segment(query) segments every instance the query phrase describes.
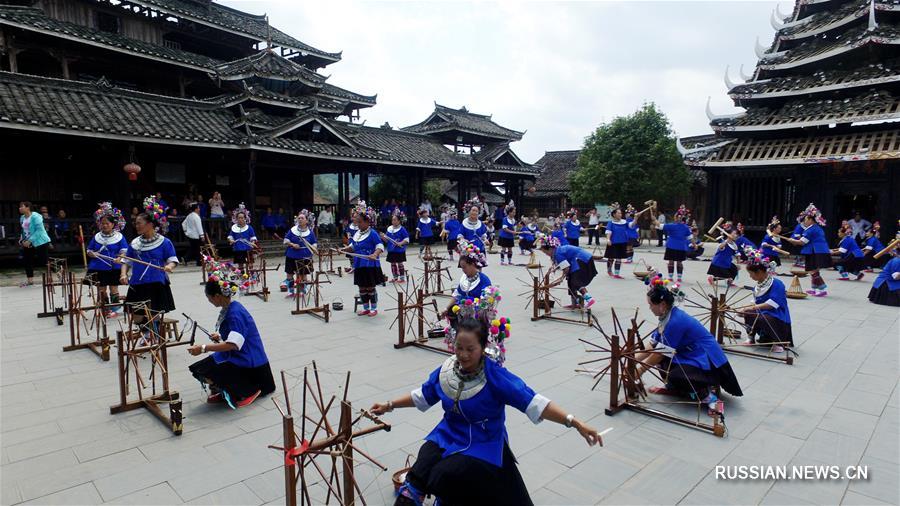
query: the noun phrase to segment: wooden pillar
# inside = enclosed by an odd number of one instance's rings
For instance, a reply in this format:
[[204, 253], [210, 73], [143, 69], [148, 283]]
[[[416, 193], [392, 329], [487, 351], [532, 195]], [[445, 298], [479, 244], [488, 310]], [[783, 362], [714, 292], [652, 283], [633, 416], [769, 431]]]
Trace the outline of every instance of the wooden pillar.
[[466, 187], [468, 184], [468, 179], [462, 175], [457, 181], [457, 202], [461, 212], [462, 205], [468, 200], [467, 195]]
[[365, 200], [368, 204], [369, 198], [369, 170], [364, 170], [360, 172], [359, 179], [359, 190], [360, 200]]
[[337, 208], [335, 214], [335, 221], [338, 225], [341, 218], [341, 214], [347, 207], [347, 195], [345, 192], [345, 180], [346, 174], [343, 172], [337, 172], [338, 184], [338, 199]]
[[64, 56], [60, 58], [61, 68], [62, 75], [63, 79], [68, 80], [70, 79], [69, 64], [68, 66], [69, 60]]
[[8, 53], [10, 72], [14, 73], [18, 72], [17, 60], [17, 56], [18, 50], [15, 48], [9, 48]]
[[245, 186], [245, 203], [249, 210], [250, 210], [251, 216], [256, 216], [256, 170], [257, 156], [256, 152], [251, 150], [249, 154], [247, 168], [247, 183]]

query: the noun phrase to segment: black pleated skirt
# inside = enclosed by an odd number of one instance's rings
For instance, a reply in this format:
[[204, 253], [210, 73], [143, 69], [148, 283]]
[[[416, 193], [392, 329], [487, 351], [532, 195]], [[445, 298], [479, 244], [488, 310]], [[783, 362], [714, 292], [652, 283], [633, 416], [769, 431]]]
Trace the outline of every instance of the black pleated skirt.
[[738, 273], [738, 269], [737, 265], [733, 264], [728, 268], [725, 268], [714, 265], [711, 264], [708, 269], [707, 274], [722, 279], [735, 279]]
[[269, 363], [253, 368], [242, 368], [230, 362], [216, 363], [212, 355], [190, 365], [189, 369], [193, 376], [203, 383], [210, 383], [221, 391], [226, 391], [233, 401], [239, 401], [252, 395], [257, 391], [261, 391], [261, 395], [267, 395], [275, 390], [275, 384]]
[[532, 240], [524, 239], [520, 239], [519, 242], [519, 248], [522, 250], [532, 250], [534, 247], [534, 241]]
[[608, 259], [622, 259], [627, 258], [627, 243], [609, 243], [606, 247], [604, 256]]
[[884, 255], [876, 260], [873, 255], [878, 252], [871, 251], [866, 254], [864, 258], [866, 267], [871, 268], [882, 268], [887, 262], [890, 258], [890, 255]]
[[572, 274], [571, 270], [568, 278], [568, 286], [571, 290], [576, 291], [584, 287], [588, 286], [598, 273], [596, 267], [595, 262], [591, 261], [586, 263], [580, 260], [576, 260], [580, 269]]
[[705, 396], [704, 390], [720, 387], [733, 396], [742, 396], [743, 394], [738, 381], [728, 361], [720, 367], [714, 367], [710, 363], [710, 369], [706, 370], [686, 364], [672, 363], [670, 357], [665, 356], [659, 366], [663, 372], [662, 377], [667, 382], [667, 386], [685, 395], [693, 393], [699, 396]]
[[683, 250], [678, 250], [670, 248], [666, 248], [664, 255], [664, 260], [671, 261], [684, 261], [686, 258], [686, 252]]
[[509, 238], [503, 237], [499, 237], [498, 240], [498, 245], [502, 248], [510, 248], [514, 247], [515, 243], [514, 238], [510, 237]]
[[458, 241], [457, 239], [448, 239], [447, 244], [447, 248], [448, 252], [452, 253], [455, 252], [457, 247]]
[[832, 263], [836, 268], [840, 266], [843, 271], [848, 273], [857, 274], [865, 268], [865, 257], [859, 257], [851, 256], [839, 260]]
[[790, 324], [768, 314], [746, 314], [744, 319], [750, 333], [753, 334], [758, 334], [757, 343], [778, 343], [784, 346], [794, 346], [792, 335], [792, 328]]
[[235, 250], [233, 253], [234, 260], [233, 260], [235, 264], [246, 264], [248, 259], [248, 250], [240, 251]]
[[155, 311], [169, 312], [175, 310], [175, 305], [174, 300], [169, 282], [159, 282], [134, 285], [129, 285], [126, 300], [126, 307], [131, 304], [149, 301], [150, 308]]
[[313, 266], [313, 262], [311, 258], [295, 259], [285, 257], [285, 270], [286, 274], [291, 275], [297, 274], [302, 275], [308, 275], [312, 274], [314, 270]]
[[[427, 440], [420, 449], [416, 460], [406, 479], [421, 492], [439, 498], [442, 506], [460, 506], [481, 505], [504, 506], [529, 506], [533, 504], [508, 444], [504, 444], [502, 463], [501, 468], [476, 458], [457, 453], [445, 457], [443, 449], [433, 442]], [[404, 504], [399, 501], [394, 504]]]
[[374, 287], [381, 284], [385, 281], [385, 277], [380, 267], [358, 267], [354, 269], [354, 285], [361, 287]]
[[875, 304], [900, 307], [900, 290], [895, 290], [893, 291], [889, 289], [887, 282], [885, 282], [878, 288], [872, 288], [868, 295], [868, 299]]
[[392, 263], [402, 263], [407, 261], [406, 254], [405, 250], [402, 252], [388, 252], [386, 258], [387, 262]]
[[91, 279], [100, 286], [118, 286], [119, 284], [120, 271], [118, 269], [108, 270], [95, 270], [91, 269], [86, 272], [85, 281], [84, 279], [85, 284], [90, 284], [88, 280]]
[[567, 241], [569, 245], [574, 246], [579, 246], [579, 238], [566, 238]]
[[804, 254], [805, 264], [804, 271], [814, 271], [822, 269], [826, 269], [832, 266], [832, 259], [830, 254]]

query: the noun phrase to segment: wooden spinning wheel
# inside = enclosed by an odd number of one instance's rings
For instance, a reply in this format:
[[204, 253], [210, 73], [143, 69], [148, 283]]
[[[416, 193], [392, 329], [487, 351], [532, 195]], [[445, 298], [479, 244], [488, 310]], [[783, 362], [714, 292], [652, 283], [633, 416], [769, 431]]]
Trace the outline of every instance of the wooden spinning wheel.
[[[183, 429], [182, 403], [178, 391], [170, 390], [167, 351], [169, 347], [194, 344], [197, 325], [193, 323], [190, 339], [182, 341], [183, 334], [175, 334], [173, 321], [162, 318], [164, 313], [152, 310], [143, 304], [132, 305], [132, 313], [129, 317], [129, 329], [117, 331], [117, 349], [119, 392], [119, 403], [110, 407], [110, 413], [114, 414], [144, 408], [171, 429], [174, 435], [181, 435]], [[141, 368], [142, 364], [146, 366], [145, 359], [149, 359], [149, 372], [145, 378]], [[160, 408], [164, 403], [169, 405], [168, 415]], [[141, 316], [143, 320], [140, 324], [134, 321], [134, 315]], [[132, 385], [136, 397], [132, 393]], [[134, 385], [130, 384], [133, 377]]]
[[[655, 353], [672, 355], [668, 352], [654, 349], [645, 342], [647, 336], [641, 336], [639, 332], [644, 322], [637, 322], [638, 312], [636, 308], [628, 329], [623, 328], [615, 309], [611, 309], [612, 317], [612, 330], [607, 334], [595, 316], [591, 315], [591, 324], [603, 338], [599, 343], [588, 339], [578, 339], [587, 346], [586, 352], [601, 354], [599, 358], [583, 361], [577, 365], [592, 367], [575, 369], [578, 373], [590, 374], [595, 381], [591, 390], [596, 389], [605, 378], [609, 377], [609, 407], [604, 410], [608, 417], [626, 409], [677, 424], [711, 433], [722, 438], [726, 432], [721, 412], [713, 414], [711, 423], [704, 421], [704, 417], [709, 417], [706, 407], [700, 399], [682, 399], [674, 401], [662, 401], [648, 393], [641, 372], [649, 373], [664, 384], [668, 370], [648, 363], [645, 357]], [[689, 418], [671, 409], [660, 409], [657, 405], [669, 405], [675, 407], [696, 407], [696, 417]], [[679, 367], [673, 360], [668, 368]]]
[[432, 255], [423, 257], [423, 267], [419, 268], [423, 273], [419, 281], [419, 285], [426, 296], [435, 296], [452, 297], [453, 288], [451, 287], [452, 279], [449, 266], [443, 266], [442, 262], [448, 259]]
[[[398, 342], [394, 346], [395, 350], [411, 346], [446, 354], [450, 354], [449, 350], [428, 344], [429, 337], [439, 338], [444, 337], [443, 328], [439, 333], [435, 329], [440, 315], [437, 302], [433, 297], [429, 300], [425, 300], [428, 296], [423, 289], [417, 287], [416, 281], [411, 279], [411, 283], [397, 285], [396, 297], [391, 296], [397, 303], [396, 309], [391, 308], [386, 311], [397, 311], [397, 315], [389, 326], [390, 330], [397, 324], [398, 332]], [[429, 320], [428, 314], [433, 315], [433, 320]]]
[[[77, 284], [73, 274], [69, 271], [68, 278], [69, 309], [68, 313], [69, 319], [70, 344], [61, 348], [64, 352], [82, 349], [89, 349], [104, 361], [110, 361], [110, 340], [108, 335], [106, 311], [108, 306], [104, 302], [100, 293], [100, 289], [94, 275], [86, 276], [82, 282]], [[85, 290], [87, 294], [89, 300], [85, 300]]]
[[339, 267], [335, 267], [334, 260], [336, 252], [332, 249], [327, 249], [323, 250], [318, 250], [317, 261], [317, 273], [328, 274], [334, 274], [339, 277], [343, 277], [343, 270]]
[[[782, 362], [791, 366], [797, 353], [790, 347], [792, 342], [780, 340], [762, 343], [754, 341], [744, 342], [742, 338], [742, 331], [747, 333], [747, 324], [740, 319], [744, 315], [734, 308], [744, 302], [753, 294], [749, 293], [743, 294], [738, 291], [729, 293], [730, 286], [722, 290], [716, 284], [709, 290], [702, 286], [691, 288], [698, 296], [697, 300], [686, 298], [683, 303], [684, 307], [699, 310], [697, 317], [702, 324], [708, 325], [709, 331], [716, 339], [724, 352], [764, 360]], [[777, 353], [771, 350], [775, 344], [782, 347], [784, 351]]]
[[[558, 287], [552, 285], [551, 279], [554, 269], [550, 269], [545, 272], [540, 266], [535, 274], [532, 269], [527, 270], [531, 278], [531, 283], [518, 279], [525, 286], [530, 287], [530, 290], [519, 294], [521, 296], [527, 296], [525, 308], [532, 307], [532, 314], [531, 321], [546, 320], [551, 320], [582, 325], [591, 325], [591, 309], [575, 309], [571, 310], [557, 309], [562, 307], [562, 301], [553, 294], [553, 290]], [[561, 311], [574, 312], [580, 314], [578, 319], [556, 315]]]
[[[58, 326], [64, 324], [64, 315], [68, 312], [67, 305], [69, 301], [68, 289], [70, 285], [68, 282], [69, 277], [68, 272], [67, 260], [63, 258], [52, 258], [48, 258], [46, 271], [42, 273], [42, 287], [43, 311], [37, 313], [37, 318], [55, 317]], [[57, 300], [57, 288], [61, 289]], [[57, 307], [57, 303], [62, 304]]]
[[[302, 505], [329, 504], [332, 499], [339, 505], [367, 504], [363, 495], [367, 487], [360, 485], [356, 469], [367, 462], [383, 472], [388, 468], [377, 461], [361, 448], [358, 439], [365, 435], [382, 430], [390, 431], [392, 427], [364, 409], [354, 413], [348, 395], [350, 372], [346, 372], [342, 398], [338, 401], [337, 395], [333, 395], [326, 401], [318, 368], [314, 361], [311, 367], [304, 367], [302, 377], [296, 379], [302, 390], [299, 432], [294, 417], [297, 413], [292, 410], [291, 392], [288, 388], [287, 373], [282, 371], [281, 376], [284, 392], [285, 410], [273, 396], [273, 402], [282, 416], [283, 434], [283, 446], [268, 445], [284, 453], [285, 503], [289, 506], [296, 506], [298, 494]], [[329, 418], [338, 410], [338, 424], [333, 424]], [[371, 422], [368, 427], [360, 428], [363, 422]], [[355, 456], [360, 455], [364, 461]]]
[[250, 286], [245, 295], [257, 296], [265, 302], [267, 302], [270, 294], [270, 291], [267, 285], [267, 272], [271, 271], [276, 272], [280, 269], [281, 263], [274, 268], [268, 268], [266, 259], [261, 253], [257, 253], [254, 249], [248, 252], [248, 262], [246, 265], [246, 272], [249, 276]]
[[312, 275], [312, 281], [302, 281], [299, 273], [295, 277], [295, 309], [291, 311], [291, 315], [299, 315], [308, 314], [324, 320], [326, 323], [330, 321], [330, 304], [323, 302], [324, 298], [321, 292], [321, 285], [332, 283], [326, 274], [325, 279], [321, 279], [322, 273], [317, 272]]

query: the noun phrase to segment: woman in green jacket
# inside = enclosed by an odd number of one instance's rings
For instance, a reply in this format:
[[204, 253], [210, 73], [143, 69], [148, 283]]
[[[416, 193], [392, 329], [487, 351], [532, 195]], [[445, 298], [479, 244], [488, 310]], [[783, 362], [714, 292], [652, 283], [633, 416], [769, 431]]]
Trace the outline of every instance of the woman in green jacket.
[[22, 230], [19, 242], [23, 249], [22, 254], [25, 265], [27, 285], [34, 285], [34, 266], [46, 264], [50, 239], [44, 227], [43, 218], [40, 213], [32, 213], [32, 204], [28, 201], [22, 201], [19, 206], [21, 231]]

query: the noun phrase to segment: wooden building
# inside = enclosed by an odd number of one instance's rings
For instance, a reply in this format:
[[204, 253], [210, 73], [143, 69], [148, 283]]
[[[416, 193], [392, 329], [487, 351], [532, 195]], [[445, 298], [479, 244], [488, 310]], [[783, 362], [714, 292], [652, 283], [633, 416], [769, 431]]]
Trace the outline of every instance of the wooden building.
[[[409, 180], [408, 195], [397, 196], [411, 202], [421, 201], [423, 181], [434, 177], [455, 181], [460, 202], [492, 182], [503, 182], [511, 198], [521, 193], [536, 171], [509, 148], [523, 134], [496, 124], [491, 117], [438, 105], [423, 122], [401, 129], [365, 126], [359, 122], [360, 111], [376, 104], [376, 96], [357, 93], [331, 84], [320, 70], [341, 60], [341, 53], [319, 50], [271, 26], [265, 16], [249, 14], [205, 0], [0, 0], [0, 163], [4, 181], [0, 188], [0, 218], [15, 219], [18, 200], [65, 205], [72, 215], [92, 211], [97, 201], [108, 200], [127, 210], [153, 191], [182, 195], [191, 184], [208, 198], [212, 191], [221, 191], [230, 206], [242, 200], [250, 207], [281, 207], [288, 210], [314, 206], [314, 174], [338, 174], [340, 207], [349, 203], [351, 177], [357, 180], [360, 197], [367, 198], [369, 175], [401, 174]], [[143, 169], [133, 182], [122, 167], [133, 162]]]
[[828, 230], [833, 233], [843, 219], [850, 219], [855, 210], [871, 221], [880, 220], [887, 235], [894, 235], [900, 207], [900, 29], [900, 6], [892, 0], [798, 0], [790, 16], [774, 12], [770, 18], [777, 35], [768, 49], [757, 44], [758, 63], [751, 76], [742, 76], [745, 82], [733, 83], [726, 68], [725, 82], [731, 99], [746, 111], [732, 115], [715, 115], [707, 105], [707, 112], [714, 134], [680, 139], [679, 148], [687, 165], [705, 170], [708, 180], [707, 215], [741, 221], [758, 236], [774, 214], [789, 222], [811, 202], [816, 203], [828, 220]]

